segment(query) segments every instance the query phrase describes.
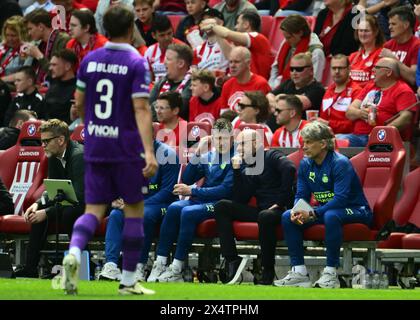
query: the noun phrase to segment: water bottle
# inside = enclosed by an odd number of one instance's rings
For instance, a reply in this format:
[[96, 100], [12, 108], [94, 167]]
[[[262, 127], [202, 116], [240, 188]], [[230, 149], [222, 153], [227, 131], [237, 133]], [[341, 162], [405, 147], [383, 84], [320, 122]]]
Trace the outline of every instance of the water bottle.
[[375, 271], [372, 278], [372, 289], [379, 289], [380, 285], [381, 278], [380, 277], [379, 273], [376, 271]]
[[376, 126], [377, 108], [378, 107], [374, 104], [370, 104], [368, 108], [368, 124], [373, 127]]
[[370, 270], [368, 268], [368, 272], [366, 273], [364, 278], [363, 281], [362, 285], [363, 289], [372, 289], [372, 275]]
[[389, 287], [389, 283], [388, 276], [386, 272], [385, 271], [382, 275], [380, 282], [380, 289], [388, 289]]

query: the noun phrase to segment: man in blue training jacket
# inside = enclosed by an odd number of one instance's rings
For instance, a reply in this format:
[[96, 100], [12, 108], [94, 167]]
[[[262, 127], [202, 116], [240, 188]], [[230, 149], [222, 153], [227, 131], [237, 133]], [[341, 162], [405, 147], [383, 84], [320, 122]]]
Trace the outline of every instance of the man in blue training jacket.
[[334, 151], [334, 136], [330, 128], [324, 124], [316, 121], [307, 125], [301, 132], [304, 144], [303, 149], [306, 156], [301, 162], [298, 172], [297, 191], [295, 198], [295, 205], [300, 198], [309, 203], [312, 193], [320, 205], [310, 212], [299, 210], [287, 210], [282, 216], [282, 225], [289, 253], [292, 269], [285, 278], [273, 282], [277, 286], [288, 286], [311, 287], [311, 283], [304, 262], [303, 233], [307, 227], [317, 224], [325, 224], [325, 240], [327, 260], [327, 265], [324, 269], [319, 280], [315, 282], [314, 287], [329, 288], [336, 288], [340, 287], [336, 269], [339, 265], [339, 258], [343, 235], [342, 225], [350, 223], [362, 223], [370, 226], [374, 217], [365, 196], [359, 179], [348, 158]]
[[[231, 198], [233, 182], [233, 172], [230, 160], [233, 154], [233, 140], [232, 125], [227, 119], [218, 119], [215, 123], [212, 130], [212, 136], [202, 138], [193, 157], [188, 164], [182, 176], [182, 183], [175, 185], [173, 192], [177, 195], [190, 197], [190, 199], [177, 201], [171, 204], [168, 208], [162, 223], [157, 251], [157, 258], [154, 264], [150, 275], [146, 281], [151, 282], [184, 282], [182, 275], [184, 262], [188, 257], [188, 252], [194, 238], [197, 225], [208, 219], [214, 218], [214, 205], [218, 200]], [[175, 240], [177, 244], [173, 263], [166, 268], [169, 253]], [[210, 139], [215, 150], [206, 153]], [[200, 187], [193, 185], [204, 177], [204, 184]]]
[[[154, 144], [155, 155], [159, 165], [156, 174], [149, 180], [148, 194], [145, 195], [144, 210], [144, 220], [143, 224], [145, 236], [139, 262], [136, 269], [136, 281], [145, 281], [145, 270], [152, 241], [156, 235], [156, 231], [163, 218], [167, 208], [172, 202], [176, 200], [176, 196], [172, 193], [173, 187], [177, 182], [180, 166], [175, 151], [165, 144], [155, 139]], [[105, 239], [105, 249], [106, 261], [99, 275], [99, 279], [110, 280], [121, 280], [121, 272], [118, 267], [118, 263], [122, 245], [122, 234], [124, 223], [124, 215], [122, 210], [125, 203], [121, 198], [113, 202], [113, 206], [115, 209], [111, 211], [108, 222]]]

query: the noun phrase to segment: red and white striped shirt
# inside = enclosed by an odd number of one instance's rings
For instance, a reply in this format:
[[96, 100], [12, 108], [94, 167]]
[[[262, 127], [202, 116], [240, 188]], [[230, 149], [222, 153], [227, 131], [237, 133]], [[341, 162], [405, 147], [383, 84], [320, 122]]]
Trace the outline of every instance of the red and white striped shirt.
[[[150, 68], [154, 76], [154, 82], [158, 82], [161, 78], [165, 77], [167, 72], [166, 68], [164, 64], [166, 50], [162, 51], [158, 43], [156, 43], [150, 46], [149, 46], [144, 55], [148, 62], [149, 62]], [[179, 40], [174, 38], [171, 44], [185, 44]]]
[[305, 120], [301, 120], [297, 128], [293, 131], [289, 131], [283, 126], [277, 129], [274, 134], [272, 140], [271, 147], [286, 147], [301, 148], [303, 145], [303, 140], [300, 133], [303, 127], [309, 122]]

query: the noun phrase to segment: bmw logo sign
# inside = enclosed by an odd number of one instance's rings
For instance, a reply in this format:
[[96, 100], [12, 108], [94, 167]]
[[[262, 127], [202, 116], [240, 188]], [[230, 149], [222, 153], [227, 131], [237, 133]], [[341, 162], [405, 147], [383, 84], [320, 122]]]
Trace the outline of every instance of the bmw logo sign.
[[191, 131], [193, 137], [198, 137], [200, 133], [200, 127], [198, 126], [194, 126]]
[[379, 141], [381, 141], [385, 140], [386, 136], [386, 131], [384, 129], [380, 129], [377, 134], [377, 137]]
[[36, 128], [35, 124], [30, 124], [27, 129], [27, 132], [29, 136], [34, 136], [36, 133]]

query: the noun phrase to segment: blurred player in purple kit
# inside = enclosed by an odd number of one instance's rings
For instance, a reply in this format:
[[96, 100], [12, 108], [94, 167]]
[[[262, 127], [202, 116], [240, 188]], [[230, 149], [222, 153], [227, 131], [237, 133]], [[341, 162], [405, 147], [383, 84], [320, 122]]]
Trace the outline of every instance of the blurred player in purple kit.
[[141, 286], [135, 279], [135, 270], [140, 254], [144, 237], [143, 226], [143, 195], [141, 191], [146, 190], [148, 185], [147, 178], [153, 176], [157, 168], [157, 164], [154, 154], [152, 136], [152, 118], [148, 103], [150, 75], [147, 63], [130, 44], [132, 39], [134, 24], [134, 13], [123, 6], [116, 6], [109, 9], [104, 16], [103, 24], [110, 37], [110, 41], [102, 48], [88, 54], [82, 62], [79, 70], [75, 100], [79, 113], [85, 124], [85, 192], [86, 206], [85, 213], [75, 223], [71, 240], [69, 253], [63, 260], [63, 276], [61, 284], [67, 294], [76, 294], [81, 252], [93, 235], [103, 217], [108, 204], [117, 198], [122, 197], [126, 204], [124, 210], [125, 218], [122, 247], [123, 255], [123, 272], [119, 290], [120, 294], [151, 294], [155, 292]]

